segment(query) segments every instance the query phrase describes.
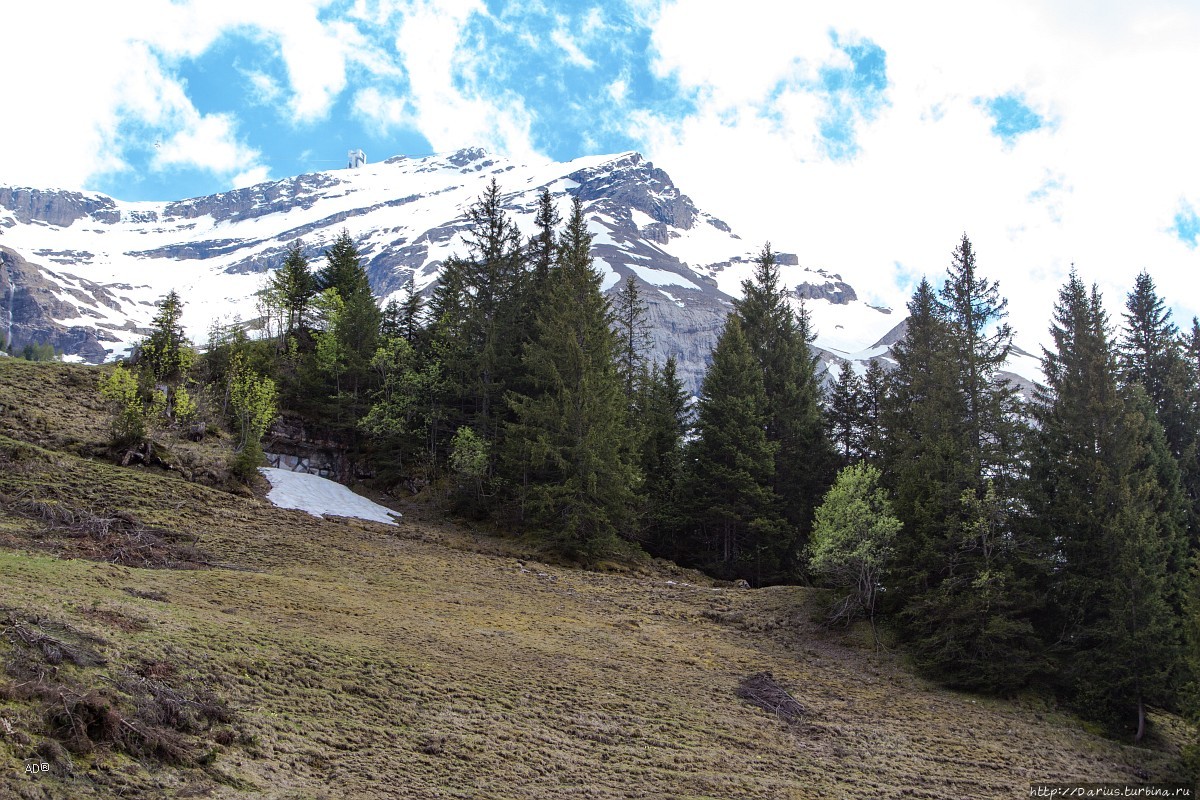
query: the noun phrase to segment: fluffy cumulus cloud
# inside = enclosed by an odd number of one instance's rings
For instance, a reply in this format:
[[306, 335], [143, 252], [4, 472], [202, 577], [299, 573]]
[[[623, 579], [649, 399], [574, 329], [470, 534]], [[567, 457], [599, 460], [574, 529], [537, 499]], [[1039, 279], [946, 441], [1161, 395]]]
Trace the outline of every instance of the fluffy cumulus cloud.
[[[300, 120], [324, 114], [345, 82], [343, 63], [355, 40], [316, 21], [320, 5], [300, 2], [276, 3], [213, 2], [174, 3], [163, 0], [142, 0], [118, 5], [83, 2], [6, 4], [0, 13], [4, 30], [21, 34], [9, 38], [6, 48], [11, 61], [32, 66], [17, 80], [6, 80], [0, 93], [6, 107], [25, 109], [29, 125], [5, 126], [0, 136], [4, 172], [7, 180], [73, 187], [93, 184], [104, 176], [132, 171], [137, 166], [150, 171], [193, 170], [211, 174], [226, 182], [267, 175], [256, 148], [247, 145], [234, 116], [200, 111], [178, 71], [181, 64], [202, 54], [231, 31], [250, 31], [263, 45], [280, 51], [288, 78], [286, 93], [269, 75], [248, 76], [262, 102], [274, 102], [284, 93], [291, 115]], [[16, 155], [37, 148], [46, 155], [37, 161]]]
[[[1197, 216], [1181, 196], [1193, 196], [1200, 173], [1200, 114], [1179, 99], [1187, 90], [1184, 77], [1200, 70], [1200, 52], [1195, 47], [1200, 11], [1180, 1], [1103, 6], [1029, 2], [999, 4], [921, 3], [804, 4], [781, 14], [777, 5], [743, 3], [735, 20], [715, 5], [702, 14], [695, 2], [666, 4], [654, 28], [656, 68], [705, 100], [686, 116], [646, 108], [630, 117], [630, 130], [700, 203], [724, 215], [743, 235], [798, 252], [803, 262], [839, 270], [874, 299], [896, 306], [902, 303], [914, 275], [940, 276], [964, 230], [974, 239], [983, 272], [997, 278], [1012, 300], [1013, 320], [1027, 345], [1041, 341], [1058, 284], [1073, 261], [1085, 277], [1099, 283], [1115, 313], [1139, 270], [1147, 268], [1181, 315], [1200, 312], [1193, 293]], [[735, 169], [713, 170], [713, 159], [732, 159]], [[889, 270], [894, 280], [872, 279]]]

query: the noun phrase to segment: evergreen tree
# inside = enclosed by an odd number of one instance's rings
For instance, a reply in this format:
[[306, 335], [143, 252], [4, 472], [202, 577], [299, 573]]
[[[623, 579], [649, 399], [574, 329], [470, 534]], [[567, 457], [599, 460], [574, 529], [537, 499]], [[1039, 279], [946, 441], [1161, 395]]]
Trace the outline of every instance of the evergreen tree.
[[557, 239], [556, 230], [561, 220], [548, 187], [544, 187], [538, 199], [538, 209], [535, 219], [537, 233], [530, 239], [528, 259], [533, 271], [533, 282], [538, 291], [543, 287], [557, 259]]
[[336, 308], [336, 316], [326, 318], [324, 362], [335, 377], [335, 420], [340, 424], [352, 424], [366, 411], [364, 406], [371, 376], [370, 362], [376, 351], [383, 315], [371, 291], [369, 280], [357, 247], [344, 229], [332, 246], [326, 250], [326, 265], [318, 275], [318, 284], [327, 297], [334, 291], [340, 302], [325, 307]]
[[781, 538], [789, 543], [771, 486], [778, 444], [767, 439], [768, 410], [762, 372], [736, 314], [728, 316], [701, 388], [696, 425], [696, 437], [688, 448], [682, 498], [691, 526], [686, 545], [687, 561], [710, 569], [725, 578], [742, 577], [761, 583], [778, 575], [781, 568]]
[[174, 384], [180, 381], [194, 362], [195, 355], [184, 333], [181, 323], [183, 304], [177, 292], [172, 290], [157, 305], [159, 310], [151, 323], [151, 333], [141, 344], [138, 360], [148, 373], [148, 377], [153, 384]]
[[948, 322], [954, 359], [958, 367], [958, 389], [965, 404], [965, 435], [963, 456], [979, 496], [985, 479], [995, 480], [1002, 497], [1011, 495], [1014, 490], [1011, 480], [1015, 458], [1019, 452], [1020, 410], [1016, 401], [1016, 389], [997, 376], [1012, 349], [1012, 329], [1005, 321], [1007, 300], [1000, 296], [997, 283], [981, 277], [977, 272], [974, 249], [965, 233], [953, 254], [947, 278], [939, 295], [939, 311]]
[[1055, 349], [1044, 353], [1045, 388], [1039, 390], [1036, 408], [1039, 445], [1032, 469], [1038, 491], [1034, 510], [1043, 527], [1055, 570], [1049, 582], [1049, 640], [1060, 642], [1066, 688], [1081, 710], [1114, 725], [1123, 719], [1137, 720], [1137, 738], [1143, 734], [1146, 702], [1168, 703], [1183, 666], [1183, 638], [1173, 600], [1184, 592], [1182, 573], [1170, 567], [1182, 549], [1183, 504], [1176, 470], [1146, 394], [1139, 385], [1124, 391], [1117, 380], [1118, 367], [1100, 297], [1094, 286], [1089, 295], [1074, 271], [1060, 293], [1051, 334]]
[[282, 313], [281, 337], [283, 342], [305, 328], [309, 321], [308, 317], [310, 304], [317, 291], [317, 280], [309, 269], [307, 260], [303, 254], [303, 244], [298, 240], [290, 245], [282, 266], [274, 272], [268, 280], [266, 290], [270, 303], [279, 307]]
[[770, 579], [795, 578], [803, 567], [802, 552], [812, 521], [812, 513], [833, 480], [834, 458], [820, 406], [821, 389], [817, 375], [817, 360], [810, 347], [815, 336], [805, 309], [795, 315], [780, 282], [778, 267], [768, 242], [759, 254], [752, 279], [743, 282], [743, 297], [735, 303], [735, 309], [762, 378], [766, 401], [766, 435], [774, 450], [775, 471], [770, 483], [787, 526], [776, 555], [780, 573]]
[[434, 294], [434, 352], [443, 365], [444, 393], [440, 403], [446, 411], [440, 426], [450, 433], [467, 424], [484, 440], [491, 455], [503, 450], [498, 445], [503, 422], [509, 419], [509, 407], [503, 400], [505, 392], [519, 388], [525, 370], [521, 362], [522, 348], [532, 335], [528, 321], [535, 315], [527, 303], [529, 296], [525, 256], [518, 229], [505, 213], [498, 185], [494, 179], [468, 212], [472, 228], [466, 239], [467, 257], [450, 257], [444, 265], [440, 283]]
[[1015, 688], [1036, 668], [1037, 645], [1031, 625], [1037, 603], [1030, 582], [1039, 569], [1014, 510], [1021, 506], [1020, 467], [1024, 432], [1015, 390], [998, 375], [1011, 347], [1011, 330], [1003, 321], [1006, 306], [995, 283], [978, 276], [972, 244], [965, 235], [955, 250], [945, 283], [937, 298], [924, 280], [913, 297], [905, 339], [893, 349], [899, 366], [888, 379], [891, 389], [885, 413], [886, 463], [906, 535], [899, 541], [893, 602], [903, 605], [904, 632], [921, 667], [952, 685], [997, 691]]
[[1145, 270], [1137, 276], [1134, 289], [1126, 298], [1125, 325], [1118, 348], [1120, 366], [1123, 379], [1129, 383], [1141, 383], [1159, 411], [1175, 411], [1180, 402], [1174, 395], [1181, 389], [1177, 384], [1181, 359], [1179, 331], [1171, 320], [1171, 313], [1157, 293], [1151, 276]]
[[402, 338], [402, 310], [399, 302], [394, 297], [389, 299], [382, 309], [380, 329], [380, 339]]
[[638, 408], [641, 433], [640, 467], [643, 478], [641, 497], [644, 540], [651, 552], [674, 559], [680, 556], [677, 539], [681, 526], [678, 494], [684, 439], [689, 427], [689, 397], [677, 375], [675, 358], [671, 355], [661, 368], [655, 363], [642, 387]]
[[863, 458], [865, 454], [865, 443], [867, 403], [863, 384], [849, 361], [843, 361], [837, 378], [830, 391], [827, 417], [831, 439], [843, 463], [850, 464]]
[[426, 309], [425, 299], [415, 289], [413, 278], [411, 276], [405, 287], [404, 301], [400, 306], [398, 333], [415, 349], [418, 345], [418, 339], [423, 331], [426, 323], [425, 317]]
[[590, 251], [591, 239], [578, 198], [559, 243], [556, 268], [548, 275], [547, 302], [538, 312], [535, 338], [525, 346], [524, 360], [536, 393], [509, 396], [516, 420], [508, 425], [508, 438], [521, 444], [516, 449], [527, 454], [534, 473], [522, 498], [532, 525], [548, 534], [562, 550], [575, 557], [594, 558], [614, 546], [618, 533], [629, 533], [637, 473], [632, 461], [632, 443], [626, 416], [626, 405], [617, 370], [617, 342], [612, 329], [610, 307], [600, 291], [602, 275], [594, 269]]
[[346, 358], [344, 386], [356, 403], [361, 400], [371, 384], [371, 368], [370, 363], [378, 345], [382, 313], [373, 296], [369, 292], [352, 294], [346, 301], [336, 329], [340, 347]]
[[646, 321], [648, 307], [638, 287], [636, 278], [630, 274], [620, 286], [613, 302], [617, 336], [620, 350], [618, 367], [626, 396], [632, 404], [637, 388], [638, 381], [645, 371], [647, 350], [650, 344], [649, 326]]
[[1189, 370], [1185, 340], [1171, 320], [1171, 312], [1156, 292], [1153, 280], [1144, 270], [1136, 279], [1134, 290], [1127, 296], [1124, 328], [1118, 347], [1118, 358], [1124, 383], [1141, 385], [1152, 402], [1157, 420], [1163, 427], [1169, 449], [1179, 465], [1183, 487], [1189, 501], [1188, 525], [1193, 543], [1200, 542], [1200, 458], [1197, 428], [1200, 423], [1200, 409], [1193, 402], [1194, 374]]
[[939, 542], [948, 541], [957, 533], [957, 525], [946, 515], [959, 507], [961, 495], [958, 427], [964, 414], [951, 361], [948, 325], [938, 313], [933, 287], [923, 278], [908, 304], [905, 336], [891, 349], [896, 365], [888, 377], [888, 390], [881, 413], [883, 436], [887, 443], [881, 456], [886, 483], [893, 494], [895, 512], [905, 525], [905, 533], [897, 542], [897, 553], [887, 603], [896, 612], [914, 597], [926, 593], [936, 584], [933, 573], [939, 568]]
[[866, 372], [862, 380], [862, 392], [863, 434], [862, 438], [863, 458], [873, 461], [879, 458], [884, 445], [882, 425], [882, 411], [884, 406], [887, 386], [887, 376], [878, 360], [868, 361]]
[[344, 301], [348, 303], [357, 295], [371, 296], [371, 287], [358, 250], [347, 230], [343, 229], [335, 241], [325, 252], [326, 264], [316, 276], [316, 290], [321, 291], [336, 289]]
[[333, 380], [328, 403], [317, 403], [316, 411], [335, 424], [352, 430], [360, 418], [366, 413], [372, 378], [371, 361], [377, 349], [383, 314], [372, 293], [367, 275], [357, 248], [347, 231], [343, 231], [326, 253], [326, 265], [319, 274], [317, 282], [323, 292], [311, 302], [315, 318], [319, 317], [324, 330], [318, 333], [314, 365], [318, 372]]

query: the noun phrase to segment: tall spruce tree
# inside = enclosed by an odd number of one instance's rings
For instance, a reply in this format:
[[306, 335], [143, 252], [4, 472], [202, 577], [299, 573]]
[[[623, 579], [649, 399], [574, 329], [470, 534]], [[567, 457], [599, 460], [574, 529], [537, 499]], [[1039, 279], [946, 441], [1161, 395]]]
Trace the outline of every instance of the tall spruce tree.
[[195, 355], [185, 334], [181, 322], [183, 303], [176, 290], [171, 290], [157, 305], [158, 311], [151, 323], [151, 332], [140, 345], [139, 360], [147, 372], [150, 384], [164, 383], [173, 385], [179, 382], [193, 363]]
[[1186, 591], [1181, 573], [1169, 567], [1183, 546], [1182, 522], [1185, 511], [1176, 469], [1146, 393], [1139, 384], [1123, 389], [1118, 380], [1118, 365], [1100, 295], [1094, 286], [1089, 294], [1074, 271], [1060, 293], [1051, 331], [1055, 349], [1044, 351], [1045, 388], [1039, 389], [1036, 406], [1038, 447], [1031, 468], [1036, 489], [1034, 507], [1054, 569], [1048, 581], [1048, 639], [1058, 643], [1064, 688], [1082, 711], [1111, 724], [1136, 723], [1136, 739], [1145, 733], [1145, 703], [1169, 704], [1184, 667], [1183, 633], [1174, 599]]
[[884, 406], [887, 387], [887, 375], [878, 360], [868, 361], [866, 372], [862, 380], [862, 391], [863, 435], [862, 440], [863, 458], [873, 462], [879, 458], [883, 448], [882, 411]]
[[528, 248], [528, 258], [533, 274], [533, 284], [539, 291], [544, 285], [557, 259], [557, 251], [558, 243], [556, 230], [561, 220], [548, 187], [544, 187], [538, 198], [538, 209], [535, 219], [536, 233], [531, 237]]
[[274, 293], [283, 310], [285, 319], [282, 332], [282, 341], [285, 342], [308, 325], [310, 305], [317, 291], [317, 280], [309, 269], [308, 262], [304, 255], [302, 242], [298, 240], [290, 244], [283, 265], [273, 274], [268, 284], [268, 291]]
[[493, 179], [468, 213], [472, 226], [466, 239], [467, 255], [459, 264], [463, 307], [460, 354], [466, 363], [454, 364], [447, 377], [460, 381], [459, 389], [470, 409], [468, 421], [490, 446], [496, 444], [500, 423], [506, 411], [503, 394], [522, 369], [520, 362], [523, 343], [528, 339], [528, 319], [533, 316], [520, 300], [524, 293], [525, 261], [519, 230], [505, 211], [498, 183]]
[[371, 287], [357, 247], [347, 230], [343, 229], [332, 245], [325, 250], [326, 263], [316, 276], [317, 290], [337, 289], [344, 302], [349, 302], [352, 297], [358, 294], [371, 295]]
[[1006, 305], [995, 284], [979, 276], [971, 243], [965, 235], [954, 252], [945, 284], [936, 299], [928, 283], [923, 281], [911, 303], [906, 337], [894, 350], [899, 365], [890, 377], [889, 424], [886, 430], [889, 471], [906, 534], [898, 544], [894, 600], [903, 604], [904, 631], [918, 663], [928, 672], [952, 685], [1003, 692], [1020, 685], [1035, 667], [1037, 646], [1032, 621], [1037, 606], [1032, 583], [1038, 565], [1024, 541], [1023, 526], [1012, 510], [1021, 507], [1020, 459], [1025, 442], [1016, 391], [998, 375], [1011, 347], [1011, 330], [1003, 321]]
[[778, 444], [767, 439], [768, 409], [761, 368], [744, 334], [739, 316], [730, 313], [713, 352], [712, 362], [705, 376], [698, 405], [696, 436], [686, 451], [685, 483], [682, 494], [690, 529], [684, 549], [687, 562], [709, 569], [726, 578], [740, 577], [759, 583], [775, 579], [781, 571], [783, 555], [792, 541], [779, 514], [777, 500], [771, 487]]
[[371, 376], [370, 362], [375, 353], [382, 321], [382, 313], [372, 293], [368, 277], [357, 247], [345, 229], [326, 253], [326, 265], [318, 280], [325, 290], [335, 289], [344, 304], [334, 332], [338, 340], [339, 349], [346, 361], [343, 384], [350, 397], [352, 408], [347, 411], [349, 417], [357, 419], [364, 410], [365, 393], [369, 387]]
[[[503, 197], [494, 178], [467, 213], [472, 225], [465, 239], [467, 255], [453, 255], [446, 260], [432, 298], [431, 354], [441, 363], [441, 375], [433, 417], [431, 453], [447, 454], [450, 440], [462, 427], [471, 427], [488, 459], [483, 480], [521, 481], [520, 475], [495, 475], [496, 458], [506, 450], [501, 440], [506, 421], [511, 421], [511, 410], [505, 399], [506, 391], [531, 392], [524, 382], [523, 348], [533, 335], [531, 297], [526, 252], [518, 229], [503, 208]], [[475, 495], [488, 506], [495, 506], [497, 495], [491, 486]]]
[[998, 283], [984, 278], [978, 273], [974, 248], [965, 233], [953, 254], [947, 278], [939, 294], [939, 312], [948, 321], [953, 355], [958, 369], [958, 390], [965, 404], [964, 458], [977, 494], [981, 496], [984, 480], [993, 480], [1001, 497], [1011, 497], [1015, 489], [1013, 482], [1014, 465], [1020, 454], [1021, 417], [1016, 388], [998, 375], [1012, 350], [1012, 328], [1005, 322], [1007, 302], [999, 293]]
[[843, 464], [850, 464], [864, 458], [867, 402], [862, 381], [855, 372], [849, 360], [842, 362], [837, 378], [830, 390], [827, 417], [831, 439]]
[[680, 558], [678, 536], [680, 531], [679, 486], [684, 440], [689, 428], [689, 396], [677, 374], [676, 361], [673, 355], [660, 367], [655, 363], [641, 387], [637, 412], [640, 418], [640, 468], [643, 478], [641, 494], [643, 541], [652, 553], [674, 559]]
[[1192, 543], [1200, 542], [1200, 437], [1200, 414], [1192, 398], [1195, 379], [1189, 369], [1185, 340], [1171, 319], [1171, 312], [1157, 293], [1152, 278], [1144, 270], [1137, 277], [1133, 291], [1127, 296], [1123, 330], [1118, 345], [1118, 358], [1123, 382], [1141, 384], [1153, 404], [1156, 417], [1163, 428], [1167, 444], [1181, 471], [1181, 481], [1189, 502], [1188, 526]]
[[610, 307], [600, 291], [602, 276], [594, 269], [590, 252], [591, 238], [578, 197], [558, 246], [558, 260], [547, 280], [548, 301], [538, 311], [535, 338], [525, 346], [524, 361], [534, 393], [508, 396], [516, 420], [507, 425], [507, 436], [529, 459], [533, 473], [522, 498], [530, 522], [570, 555], [592, 559], [614, 546], [618, 534], [629, 534], [637, 476], [624, 396], [617, 370], [617, 341], [612, 329]]
[[770, 580], [795, 579], [804, 567], [803, 550], [812, 524], [813, 513], [834, 478], [835, 457], [827, 435], [820, 403], [821, 393], [817, 372], [817, 360], [810, 347], [815, 337], [806, 312], [794, 313], [781, 283], [775, 256], [767, 242], [757, 258], [752, 278], [742, 282], [743, 297], [735, 302], [735, 309], [762, 378], [765, 400], [767, 440], [773, 445], [775, 467], [770, 486], [777, 499], [787, 531], [779, 542], [780, 551], [774, 554], [781, 572]]
[[647, 319], [648, 308], [634, 276], [630, 275], [620, 286], [614, 298], [613, 305], [616, 332], [620, 349], [618, 367], [627, 398], [633, 404], [639, 381], [644, 377], [646, 365], [646, 354], [650, 344], [650, 334]]
[[927, 279], [921, 280], [908, 304], [905, 336], [892, 347], [896, 365], [888, 377], [888, 389], [881, 412], [881, 425], [886, 445], [881, 455], [885, 483], [893, 494], [895, 511], [906, 527], [897, 544], [889, 591], [883, 600], [891, 611], [900, 611], [909, 600], [933, 589], [939, 564], [939, 542], [951, 540], [958, 528], [945, 512], [958, 509], [961, 497], [958, 429], [965, 414], [950, 356], [949, 326], [938, 312], [934, 291]]

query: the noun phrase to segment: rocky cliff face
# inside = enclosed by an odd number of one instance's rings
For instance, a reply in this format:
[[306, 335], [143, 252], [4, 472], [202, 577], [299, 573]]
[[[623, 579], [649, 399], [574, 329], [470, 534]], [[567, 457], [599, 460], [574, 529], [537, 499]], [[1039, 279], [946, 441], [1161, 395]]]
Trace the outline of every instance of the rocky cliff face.
[[78, 356], [82, 360], [98, 363], [108, 354], [104, 343], [118, 343], [120, 338], [101, 324], [72, 324], [62, 322], [86, 317], [80, 306], [70, 301], [76, 296], [85, 301], [83, 307], [93, 299], [101, 299], [114, 308], [119, 307], [116, 299], [104, 288], [72, 275], [60, 274], [31, 265], [15, 252], [5, 247], [0, 247], [0, 319], [0, 332], [4, 333], [4, 340], [17, 350], [30, 343], [49, 343], [61, 352]]
[[96, 222], [112, 223], [119, 222], [120, 214], [113, 199], [98, 195], [86, 195], [79, 192], [51, 191], [23, 188], [0, 187], [0, 207], [12, 212], [12, 217], [3, 224], [9, 227], [19, 223], [24, 224], [41, 222], [60, 227], [66, 227], [81, 219], [88, 218]]
[[[744, 279], [750, 276], [756, 246], [743, 242], [724, 222], [695, 206], [664, 171], [634, 152], [562, 163], [520, 164], [474, 148], [448, 155], [414, 159], [399, 157], [361, 168], [302, 175], [229, 192], [166, 203], [125, 203], [95, 194], [0, 187], [0, 332], [8, 330], [15, 345], [49, 341], [75, 358], [96, 362], [122, 353], [143, 335], [159, 298], [174, 288], [185, 301], [184, 322], [194, 340], [202, 343], [212, 321], [251, 321], [258, 316], [254, 298], [266, 272], [279, 266], [289, 245], [298, 239], [311, 262], [318, 267], [325, 247], [345, 228], [355, 240], [381, 302], [411, 282], [420, 291], [431, 292], [445, 257], [465, 252], [464, 237], [470, 227], [467, 210], [493, 178], [500, 184], [505, 209], [526, 234], [532, 233], [538, 194], [548, 186], [565, 216], [572, 195], [581, 199], [595, 239], [593, 253], [608, 292], [632, 275], [648, 303], [655, 360], [675, 355], [688, 386], [697, 388], [717, 334]], [[842, 276], [802, 266], [794, 254], [779, 254], [783, 278], [795, 303], [805, 303], [832, 339], [817, 342], [834, 358], [852, 356], [894, 326], [897, 321], [864, 306]]]

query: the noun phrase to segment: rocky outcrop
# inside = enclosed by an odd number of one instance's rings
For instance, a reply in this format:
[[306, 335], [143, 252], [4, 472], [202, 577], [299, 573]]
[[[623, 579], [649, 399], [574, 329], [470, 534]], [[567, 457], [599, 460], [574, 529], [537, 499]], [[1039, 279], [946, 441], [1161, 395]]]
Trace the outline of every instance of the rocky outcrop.
[[839, 280], [820, 283], [813, 283], [809, 282], [798, 284], [792, 291], [797, 298], [807, 300], [824, 300], [837, 305], [844, 305], [858, 299], [854, 289], [848, 284]]
[[60, 227], [67, 227], [86, 217], [102, 223], [112, 223], [120, 221], [120, 213], [112, 199], [107, 197], [66, 191], [22, 188], [0, 187], [0, 207], [11, 211], [19, 223], [41, 222]]
[[77, 356], [90, 363], [100, 363], [110, 354], [104, 343], [118, 341], [117, 337], [100, 326], [64, 325], [59, 320], [101, 315], [83, 302], [77, 305], [62, 298], [78, 293], [84, 301], [101, 302], [116, 307], [117, 301], [105, 287], [71, 276], [61, 276], [32, 265], [10, 248], [0, 247], [0, 329], [15, 352], [30, 344], [51, 344], [62, 354]]
[[692, 201], [675, 187], [667, 173], [646, 161], [637, 153], [630, 153], [600, 167], [579, 170], [566, 176], [580, 185], [569, 191], [584, 202], [595, 201], [605, 210], [625, 209], [624, 216], [628, 218], [628, 209], [638, 209], [658, 222], [686, 230], [692, 229], [698, 213]]
[[309, 209], [317, 202], [319, 195], [316, 190], [337, 185], [340, 181], [329, 173], [310, 173], [279, 181], [254, 185], [250, 187], [172, 203], [166, 206], [162, 215], [164, 220], [191, 219], [208, 215], [215, 221], [238, 221], [291, 210], [295, 208]]
[[653, 342], [648, 360], [662, 364], [672, 354], [676, 359], [679, 378], [689, 392], [697, 394], [730, 306], [713, 296], [688, 297], [690, 302], [669, 299], [661, 292], [665, 291], [678, 298], [682, 292], [671, 292], [671, 287], [657, 288], [641, 284], [639, 288], [647, 302], [647, 323], [653, 331]]
[[295, 417], [282, 417], [274, 423], [263, 440], [263, 447], [268, 462], [271, 466], [320, 476], [347, 483], [355, 479], [373, 477], [373, 472], [364, 461], [352, 458], [350, 443], [343, 437], [329, 431], [317, 429]]

